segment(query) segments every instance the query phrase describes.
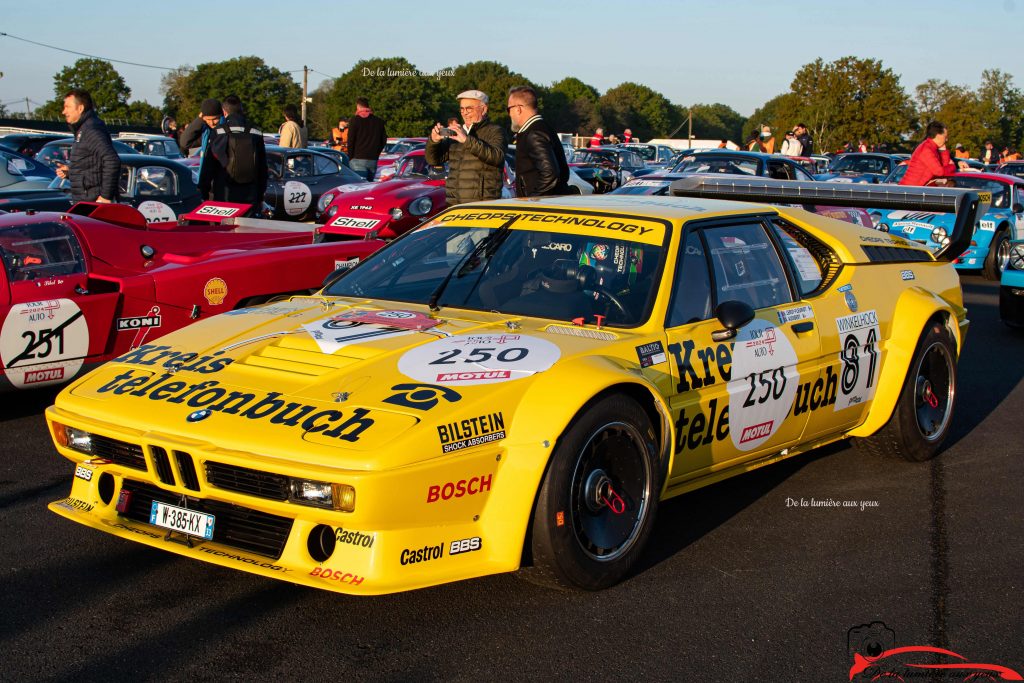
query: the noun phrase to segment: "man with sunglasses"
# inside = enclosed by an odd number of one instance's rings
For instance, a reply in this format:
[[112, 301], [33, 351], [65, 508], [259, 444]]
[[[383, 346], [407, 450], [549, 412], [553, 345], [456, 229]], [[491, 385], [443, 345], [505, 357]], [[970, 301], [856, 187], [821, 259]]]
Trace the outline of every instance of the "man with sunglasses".
[[500, 198], [503, 184], [505, 137], [502, 128], [488, 119], [488, 95], [478, 90], [469, 90], [458, 94], [459, 108], [464, 124], [444, 127], [439, 122], [432, 128], [425, 150], [425, 157], [428, 164], [438, 166], [448, 163], [449, 171], [446, 183], [446, 199], [448, 207], [468, 202]]
[[509, 90], [508, 109], [516, 144], [516, 197], [525, 197], [568, 194], [569, 170], [562, 145], [555, 132], [537, 111], [537, 95], [533, 88], [526, 86], [516, 86]]

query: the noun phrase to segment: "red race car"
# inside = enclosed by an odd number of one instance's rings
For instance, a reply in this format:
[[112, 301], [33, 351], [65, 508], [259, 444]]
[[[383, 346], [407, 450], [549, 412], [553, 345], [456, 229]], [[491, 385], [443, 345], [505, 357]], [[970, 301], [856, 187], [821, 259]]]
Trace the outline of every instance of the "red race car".
[[[321, 199], [321, 212], [319, 216], [316, 240], [324, 242], [364, 238], [371, 231], [384, 239], [393, 239], [411, 230], [446, 207], [445, 190], [447, 168], [428, 166], [422, 148], [406, 153], [396, 164], [397, 170], [393, 179], [372, 184], [353, 184], [343, 185], [326, 192]], [[510, 154], [506, 153], [502, 198], [514, 197], [514, 175], [508, 163]]]
[[[237, 218], [233, 224], [149, 224], [135, 208], [122, 205], [81, 203], [67, 213], [33, 212], [0, 214], [0, 389], [29, 388], [66, 382], [88, 365], [100, 363], [201, 318], [289, 295], [306, 294], [319, 289], [326, 276], [338, 269], [352, 266], [384, 243], [373, 240], [314, 246], [308, 225]], [[203, 205], [194, 212], [201, 218], [229, 212], [231, 207]]]

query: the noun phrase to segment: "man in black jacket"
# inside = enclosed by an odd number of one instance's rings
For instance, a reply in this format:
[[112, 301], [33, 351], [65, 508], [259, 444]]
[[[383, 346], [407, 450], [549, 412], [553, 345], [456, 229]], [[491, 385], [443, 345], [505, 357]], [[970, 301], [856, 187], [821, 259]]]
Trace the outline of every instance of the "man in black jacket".
[[258, 213], [261, 209], [267, 185], [268, 173], [265, 145], [262, 132], [249, 125], [243, 113], [241, 101], [236, 95], [225, 97], [222, 103], [224, 121], [212, 130], [208, 149], [201, 165], [198, 187], [203, 198], [209, 200], [251, 204], [250, 213]]
[[537, 94], [530, 86], [516, 86], [509, 90], [508, 109], [516, 144], [516, 196], [521, 197], [568, 194], [569, 170], [562, 145], [555, 132], [537, 112]]
[[348, 127], [348, 145], [350, 160], [350, 168], [357, 173], [366, 177], [368, 181], [372, 181], [375, 175], [379, 157], [387, 141], [387, 137], [384, 121], [374, 115], [367, 99], [363, 98], [357, 98], [355, 115], [350, 120]]
[[69, 166], [59, 165], [56, 174], [63, 178], [71, 178], [71, 194], [73, 202], [85, 201], [103, 203], [110, 203], [117, 200], [120, 162], [104, 123], [96, 114], [90, 94], [86, 90], [72, 89], [65, 95], [63, 113], [75, 136], [69, 159]]
[[797, 141], [800, 143], [802, 148], [801, 155], [807, 157], [814, 154], [813, 147], [813, 140], [810, 135], [807, 126], [803, 123], [798, 123], [794, 129]]
[[222, 107], [219, 100], [212, 98], [207, 98], [202, 101], [199, 115], [181, 131], [178, 143], [183, 155], [190, 156], [193, 149], [201, 149], [208, 138], [207, 131], [217, 126], [222, 116]]

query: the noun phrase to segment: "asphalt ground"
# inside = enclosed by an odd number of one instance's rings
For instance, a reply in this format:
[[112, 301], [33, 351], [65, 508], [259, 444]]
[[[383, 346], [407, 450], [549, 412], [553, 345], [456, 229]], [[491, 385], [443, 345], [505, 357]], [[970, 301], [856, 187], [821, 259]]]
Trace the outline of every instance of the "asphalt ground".
[[[392, 596], [357, 598], [292, 585], [182, 558], [79, 526], [45, 509], [69, 490], [73, 467], [52, 449], [41, 414], [56, 392], [6, 395], [0, 401], [0, 681], [215, 680], [511, 680], [846, 681], [849, 677], [848, 630], [882, 621], [900, 646], [929, 645], [950, 648], [971, 660], [1024, 670], [1024, 520], [1020, 507], [1024, 478], [1024, 387], [1024, 336], [998, 322], [998, 285], [967, 277], [963, 286], [972, 324], [959, 367], [959, 394], [952, 435], [943, 453], [931, 463], [913, 464], [865, 457], [845, 442], [663, 503], [653, 537], [634, 575], [616, 588], [593, 594], [550, 591], [505, 574]], [[856, 507], [811, 507], [810, 500], [857, 501]]]

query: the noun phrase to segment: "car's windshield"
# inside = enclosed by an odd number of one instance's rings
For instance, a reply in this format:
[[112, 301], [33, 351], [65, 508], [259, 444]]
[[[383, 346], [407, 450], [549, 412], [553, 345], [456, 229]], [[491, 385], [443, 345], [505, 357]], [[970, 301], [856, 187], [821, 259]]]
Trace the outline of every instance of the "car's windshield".
[[491, 251], [488, 247], [470, 257], [473, 248], [493, 230], [464, 225], [422, 228], [385, 248], [329, 287], [325, 294], [426, 304], [452, 269], [458, 268], [445, 286], [437, 304], [443, 308], [463, 308], [554, 319], [568, 322], [581, 318], [592, 324], [595, 315], [604, 316], [605, 325], [628, 327], [638, 325], [649, 316], [658, 287], [663, 247], [625, 240], [554, 232], [515, 229]]
[[646, 161], [655, 161], [657, 154], [657, 148], [650, 145], [644, 145], [632, 146], [632, 145], [626, 148], [637, 153]]
[[944, 178], [928, 183], [944, 186], [988, 191], [992, 193], [991, 209], [1003, 209], [1009, 207], [1010, 201], [1009, 185], [1000, 182], [979, 178], [959, 176], [954, 178]]
[[415, 149], [425, 146], [424, 144], [416, 141], [403, 141], [395, 144], [389, 153], [397, 155], [403, 155]]
[[586, 149], [575, 150], [572, 161], [574, 163], [588, 164], [589, 163], [602, 163], [609, 162], [613, 163], [615, 156], [609, 153], [604, 154]]
[[834, 162], [831, 168], [832, 172], [847, 172], [864, 173], [885, 174], [889, 172], [889, 165], [886, 159], [879, 157], [868, 157], [849, 155], [841, 158]]
[[673, 169], [673, 173], [719, 173], [737, 175], [758, 175], [759, 160], [755, 157], [748, 157], [698, 154], [683, 157]]
[[13, 155], [5, 154], [4, 152], [0, 152], [0, 160], [5, 161], [7, 170], [10, 175], [20, 179], [24, 175], [23, 171], [27, 170], [28, 166], [24, 160]]

